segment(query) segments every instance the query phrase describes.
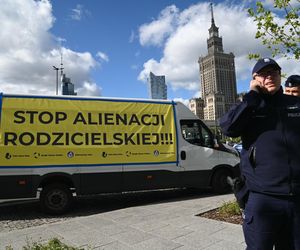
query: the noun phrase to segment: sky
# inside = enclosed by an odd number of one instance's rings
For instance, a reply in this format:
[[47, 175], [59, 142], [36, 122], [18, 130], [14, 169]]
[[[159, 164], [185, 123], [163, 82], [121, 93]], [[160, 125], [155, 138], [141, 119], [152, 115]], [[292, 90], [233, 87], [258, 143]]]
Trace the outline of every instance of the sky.
[[[210, 1], [182, 0], [68, 0], [1, 0], [0, 17], [1, 26], [0, 33], [0, 92], [18, 94], [56, 95], [56, 72], [52, 66], [60, 67], [62, 54], [64, 72], [75, 86], [75, 91], [81, 96], [94, 96], [136, 98], [149, 98], [147, 80], [150, 70], [156, 75], [165, 75], [168, 88], [168, 99], [179, 100], [185, 103], [191, 98], [201, 96], [198, 57], [207, 55], [207, 46], [208, 30], [211, 24]], [[247, 13], [247, 8], [256, 2], [251, 0], [237, 1], [213, 1], [215, 23], [223, 40], [224, 53], [234, 52], [238, 92], [247, 91], [250, 79], [251, 70], [256, 61], [247, 58], [248, 53], [259, 53], [264, 56], [271, 56], [270, 52], [262, 46], [260, 40], [255, 39], [256, 25]], [[299, 73], [299, 61], [279, 57], [275, 58], [287, 75]], [[265, 0], [264, 3], [271, 8], [272, 0]], [[281, 21], [280, 15], [276, 17]]]

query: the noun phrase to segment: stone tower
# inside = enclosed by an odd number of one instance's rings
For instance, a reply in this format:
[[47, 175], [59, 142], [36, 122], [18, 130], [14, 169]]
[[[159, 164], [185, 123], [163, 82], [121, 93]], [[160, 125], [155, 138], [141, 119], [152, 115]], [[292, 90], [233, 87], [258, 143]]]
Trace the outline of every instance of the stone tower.
[[204, 120], [217, 120], [227, 112], [232, 105], [236, 102], [237, 93], [234, 57], [233, 53], [225, 54], [223, 48], [222, 37], [219, 36], [219, 28], [215, 24], [212, 3], [211, 6], [211, 26], [209, 29], [209, 37], [207, 41], [208, 54], [203, 57], [199, 57], [198, 63], [199, 63], [200, 76], [201, 80], [201, 90], [202, 98], [204, 101]]

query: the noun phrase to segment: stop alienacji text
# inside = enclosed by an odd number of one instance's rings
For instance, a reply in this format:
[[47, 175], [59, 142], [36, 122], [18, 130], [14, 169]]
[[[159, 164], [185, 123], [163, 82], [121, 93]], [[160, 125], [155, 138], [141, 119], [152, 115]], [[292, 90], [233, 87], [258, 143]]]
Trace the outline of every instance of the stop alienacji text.
[[[124, 127], [134, 126], [147, 127], [151, 126], [160, 127], [165, 126], [165, 119], [164, 115], [158, 114], [140, 114], [142, 115], [123, 113], [125, 114], [111, 113], [93, 113], [89, 112], [85, 113], [81, 112], [76, 113], [73, 118], [69, 117], [67, 113], [63, 112], [36, 111], [32, 110], [24, 111], [19, 110], [13, 113], [13, 119], [14, 127], [18, 126], [18, 132], [12, 131], [4, 131], [4, 146], [29, 146], [33, 145], [38, 146], [61, 146], [70, 145], [77, 146], [88, 145], [92, 146], [107, 145], [146, 145], [173, 144], [173, 134], [170, 130], [165, 133], [133, 132], [129, 128], [127, 132]], [[74, 132], [60, 131], [49, 131], [50, 128], [54, 128], [53, 124], [58, 125], [55, 129], [63, 128], [70, 130], [70, 125], [74, 126]], [[78, 132], [78, 125], [82, 126], [94, 126], [94, 131], [90, 133], [91, 129], [86, 129], [83, 131]], [[109, 132], [113, 126], [121, 126], [118, 132]], [[34, 131], [32, 128], [37, 124], [39, 124], [38, 128], [42, 128], [43, 131]], [[64, 123], [69, 124], [66, 126], [59, 126]], [[104, 132], [98, 132], [101, 127]], [[134, 131], [142, 131], [140, 128]], [[156, 129], [153, 131], [162, 131]], [[20, 131], [26, 129], [28, 131]], [[9, 125], [7, 129], [11, 127]]]

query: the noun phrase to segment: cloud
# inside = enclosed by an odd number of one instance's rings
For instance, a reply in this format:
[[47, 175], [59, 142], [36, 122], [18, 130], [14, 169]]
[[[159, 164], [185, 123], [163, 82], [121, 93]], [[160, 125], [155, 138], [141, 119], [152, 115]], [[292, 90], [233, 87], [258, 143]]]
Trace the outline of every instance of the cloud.
[[189, 103], [189, 99], [177, 98], [172, 99], [176, 102], [180, 102], [184, 104], [184, 105], [188, 107]]
[[136, 51], [134, 54], [135, 57], [139, 57], [141, 53], [140, 51]]
[[151, 23], [142, 25], [139, 29], [140, 44], [145, 45], [161, 45], [164, 40], [164, 38], [171, 34], [173, 31], [173, 23], [176, 18], [177, 14], [179, 10], [177, 9], [175, 5], [171, 5], [162, 10], [157, 20], [152, 21]]
[[109, 61], [109, 57], [104, 53], [100, 51], [98, 51], [96, 55], [98, 57], [103, 61], [108, 62]]
[[101, 95], [101, 91], [102, 89], [94, 83], [93, 82], [89, 82], [85, 81], [83, 84], [83, 86], [76, 91], [78, 91], [82, 94], [80, 95], [87, 96], [99, 96]]
[[78, 3], [74, 9], [71, 9], [71, 13], [70, 16], [72, 20], [80, 21], [83, 17], [88, 16], [92, 15], [91, 14], [89, 10], [88, 12], [87, 8], [86, 10], [83, 5], [79, 4]]
[[[0, 35], [1, 40], [0, 53], [0, 92], [55, 95], [56, 86], [56, 74], [52, 66], [60, 67], [61, 52], [63, 55], [64, 71], [75, 85], [75, 90], [80, 95], [86, 93], [100, 94], [101, 88], [92, 81], [89, 76], [92, 69], [99, 66], [99, 62], [96, 61], [90, 53], [86, 52], [81, 53], [59, 46], [59, 45], [65, 38], [56, 37], [49, 32], [52, 27], [55, 19], [52, 13], [52, 7], [50, 1], [46, 0], [33, 1], [11, 0], [4, 0], [1, 5], [0, 12], [0, 20], [1, 24]], [[94, 85], [94, 90], [89, 87]], [[86, 85], [87, 81], [91, 85]]]
[[132, 71], [133, 70], [137, 70], [138, 69], [138, 65], [134, 65], [136, 64], [132, 65], [131, 66]]
[[135, 33], [132, 29], [129, 39], [129, 43], [133, 43], [133, 42], [136, 37]]
[[[200, 87], [199, 65], [198, 62], [199, 56], [207, 56], [207, 48], [208, 30], [211, 25], [211, 20], [210, 7], [208, 2], [201, 2], [185, 9], [180, 12], [174, 5], [168, 7], [164, 9], [156, 20], [142, 25], [139, 30], [140, 42], [142, 46], [150, 45], [163, 47], [163, 56], [159, 59], [149, 58], [143, 65], [143, 69], [139, 74], [138, 79], [145, 82], [150, 71], [158, 75], [165, 75], [169, 85], [173, 90], [184, 89], [194, 91], [199, 91]], [[235, 56], [235, 62], [238, 90], [240, 82], [249, 79], [251, 69], [255, 62], [248, 59], [248, 53], [259, 53], [265, 56], [270, 56], [270, 52], [266, 48], [262, 46], [260, 41], [254, 38], [256, 31], [256, 26], [251, 17], [248, 16], [247, 9], [242, 5], [230, 5], [225, 1], [214, 6], [214, 15], [215, 23], [219, 28], [219, 35], [223, 40], [223, 48], [225, 53], [233, 52]], [[287, 65], [286, 71], [290, 72], [294, 71], [292, 64]], [[166, 27], [160, 29], [155, 27]]]

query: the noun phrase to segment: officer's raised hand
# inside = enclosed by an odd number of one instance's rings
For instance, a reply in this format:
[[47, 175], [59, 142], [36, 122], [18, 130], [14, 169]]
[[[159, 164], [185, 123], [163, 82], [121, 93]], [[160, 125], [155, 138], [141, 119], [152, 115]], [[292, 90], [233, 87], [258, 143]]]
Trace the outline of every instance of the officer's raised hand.
[[263, 93], [267, 94], [268, 92], [263, 83], [264, 82], [261, 82], [257, 79], [255, 79], [259, 77], [255, 76], [258, 74], [254, 74], [253, 79], [252, 81], [251, 79], [250, 86], [250, 90], [252, 90], [258, 93]]

